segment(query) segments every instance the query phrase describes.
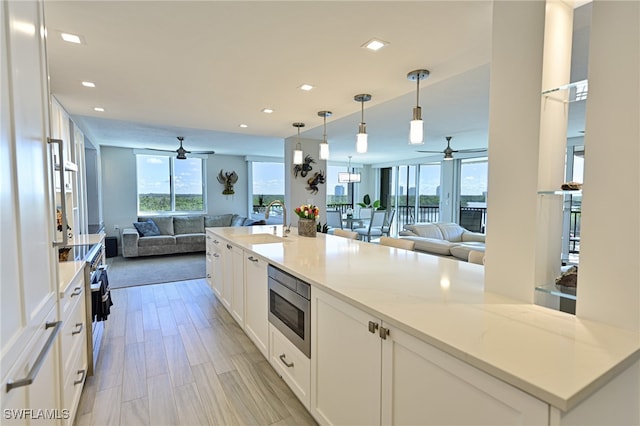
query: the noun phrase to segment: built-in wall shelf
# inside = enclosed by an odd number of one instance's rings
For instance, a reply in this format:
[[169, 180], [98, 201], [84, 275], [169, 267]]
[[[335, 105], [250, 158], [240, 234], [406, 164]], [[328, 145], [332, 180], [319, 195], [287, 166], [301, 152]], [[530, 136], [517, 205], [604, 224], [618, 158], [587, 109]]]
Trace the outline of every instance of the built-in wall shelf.
[[582, 190], [543, 190], [538, 192], [539, 195], [580, 195], [582, 194]]

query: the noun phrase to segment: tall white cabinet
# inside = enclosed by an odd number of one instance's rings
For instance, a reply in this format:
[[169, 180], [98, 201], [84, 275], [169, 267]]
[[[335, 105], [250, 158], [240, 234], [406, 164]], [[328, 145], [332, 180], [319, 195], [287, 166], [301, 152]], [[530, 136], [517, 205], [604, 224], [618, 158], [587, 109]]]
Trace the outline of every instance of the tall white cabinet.
[[[0, 247], [1, 309], [1, 404], [3, 411], [3, 422], [12, 423], [18, 411], [11, 411], [8, 419], [4, 410], [37, 409], [55, 409], [60, 407], [60, 389], [58, 365], [58, 338], [54, 337], [61, 328], [56, 307], [56, 253], [51, 243], [54, 237], [54, 209], [50, 188], [47, 140], [48, 132], [48, 94], [42, 4], [37, 2], [1, 2], [0, 7], [1, 96], [0, 157], [0, 230], [2, 243]], [[58, 424], [65, 414], [61, 411], [52, 413], [52, 419], [41, 424]], [[11, 383], [20, 384], [22, 378], [28, 384], [12, 388]]]

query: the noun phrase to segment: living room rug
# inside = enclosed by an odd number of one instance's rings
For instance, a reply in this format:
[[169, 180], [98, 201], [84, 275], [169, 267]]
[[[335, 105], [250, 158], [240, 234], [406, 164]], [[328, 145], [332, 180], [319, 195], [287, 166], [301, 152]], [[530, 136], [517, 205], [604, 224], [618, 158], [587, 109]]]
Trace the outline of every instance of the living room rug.
[[118, 288], [189, 280], [206, 277], [206, 262], [204, 252], [195, 253], [129, 258], [125, 258], [120, 256], [107, 259], [109, 284], [111, 289]]

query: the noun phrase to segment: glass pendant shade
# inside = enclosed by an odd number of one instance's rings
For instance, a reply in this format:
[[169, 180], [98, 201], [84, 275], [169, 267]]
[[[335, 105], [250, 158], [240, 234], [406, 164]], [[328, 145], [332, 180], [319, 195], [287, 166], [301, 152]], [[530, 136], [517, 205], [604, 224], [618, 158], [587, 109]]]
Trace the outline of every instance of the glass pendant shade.
[[358, 133], [356, 139], [356, 151], [359, 153], [366, 153], [368, 149], [368, 135], [365, 133]]
[[303, 152], [301, 148], [299, 143], [293, 153], [293, 164], [298, 165], [304, 164], [303, 163]]
[[410, 130], [409, 143], [417, 145], [418, 144], [423, 144], [423, 120], [412, 120], [410, 123]]
[[324, 142], [319, 145], [320, 150], [319, 153], [319, 158], [322, 160], [328, 160], [329, 158], [329, 144], [325, 142]]

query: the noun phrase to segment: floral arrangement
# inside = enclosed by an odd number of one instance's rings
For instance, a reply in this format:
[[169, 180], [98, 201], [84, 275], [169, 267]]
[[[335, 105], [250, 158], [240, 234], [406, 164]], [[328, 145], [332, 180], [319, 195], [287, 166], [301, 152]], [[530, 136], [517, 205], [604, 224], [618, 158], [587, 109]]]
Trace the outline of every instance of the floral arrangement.
[[314, 220], [319, 218], [319, 207], [309, 204], [305, 205], [301, 205], [300, 207], [296, 207], [295, 212], [300, 218]]

